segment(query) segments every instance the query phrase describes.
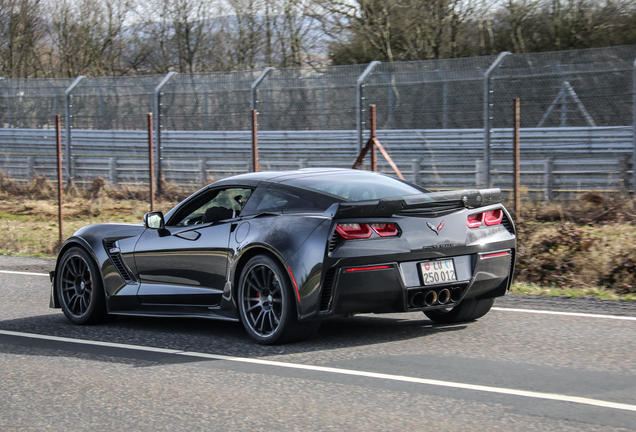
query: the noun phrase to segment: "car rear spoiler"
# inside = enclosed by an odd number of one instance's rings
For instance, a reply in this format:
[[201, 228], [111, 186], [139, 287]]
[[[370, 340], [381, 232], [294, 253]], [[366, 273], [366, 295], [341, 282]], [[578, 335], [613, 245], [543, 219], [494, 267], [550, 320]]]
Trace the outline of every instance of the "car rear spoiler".
[[399, 197], [385, 198], [377, 200], [371, 200], [355, 202], [345, 202], [333, 204], [323, 215], [336, 219], [344, 218], [389, 217], [394, 214], [410, 210], [439, 208], [441, 206], [448, 208], [473, 208], [501, 202], [501, 191], [498, 187], [489, 189], [472, 189], [437, 192]]

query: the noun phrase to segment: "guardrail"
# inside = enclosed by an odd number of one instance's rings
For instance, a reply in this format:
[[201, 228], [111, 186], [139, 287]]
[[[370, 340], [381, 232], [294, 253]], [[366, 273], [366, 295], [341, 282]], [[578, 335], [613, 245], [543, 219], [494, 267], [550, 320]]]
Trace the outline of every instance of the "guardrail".
[[[531, 192], [548, 200], [584, 190], [614, 191], [631, 189], [633, 140], [632, 127], [521, 128], [521, 184]], [[434, 130], [380, 130], [376, 133], [406, 178], [432, 189], [447, 189], [485, 186], [484, 160], [473, 157], [483, 149], [483, 129]], [[162, 171], [167, 182], [183, 185], [198, 185], [232, 175], [249, 171], [251, 164], [251, 133], [247, 131], [162, 131]], [[142, 185], [148, 183], [147, 131], [73, 130], [72, 155], [76, 184], [87, 183], [100, 176], [113, 185]], [[259, 131], [259, 161], [262, 170], [282, 170], [321, 166], [350, 167], [357, 155], [357, 138], [355, 130], [338, 131]], [[51, 179], [55, 178], [55, 132], [47, 129], [0, 129], [0, 168], [11, 179], [27, 181], [39, 174]], [[507, 189], [512, 187], [512, 129], [494, 129], [491, 136], [491, 177], [493, 185]], [[378, 160], [378, 170], [389, 173], [392, 169], [382, 160]]]

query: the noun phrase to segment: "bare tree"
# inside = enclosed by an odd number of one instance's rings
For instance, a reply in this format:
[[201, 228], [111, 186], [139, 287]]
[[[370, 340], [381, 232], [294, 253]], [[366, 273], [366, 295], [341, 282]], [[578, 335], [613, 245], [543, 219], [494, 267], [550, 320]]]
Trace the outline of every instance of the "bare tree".
[[19, 78], [26, 78], [44, 73], [38, 53], [38, 47], [43, 37], [43, 26], [41, 16], [40, 0], [0, 0], [0, 76]]

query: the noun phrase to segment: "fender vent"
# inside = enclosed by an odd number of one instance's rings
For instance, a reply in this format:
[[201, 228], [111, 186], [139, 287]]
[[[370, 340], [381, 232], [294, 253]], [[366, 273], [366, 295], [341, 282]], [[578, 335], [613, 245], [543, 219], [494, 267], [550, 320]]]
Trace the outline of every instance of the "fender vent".
[[342, 236], [338, 233], [335, 230], [329, 242], [328, 249], [330, 253], [334, 251], [338, 248], [338, 247], [344, 240]]
[[512, 223], [508, 217], [504, 212], [503, 218], [501, 223], [510, 233], [514, 235], [515, 233]]
[[335, 277], [336, 269], [331, 269], [326, 272], [323, 281], [321, 295], [319, 312], [328, 312], [331, 307], [333, 295], [334, 281]]
[[[105, 245], [107, 253], [118, 272], [123, 279], [127, 283], [133, 283], [136, 281], [126, 266], [116, 244], [116, 241], [105, 241]], [[110, 252], [114, 250], [118, 250], [115, 252]]]

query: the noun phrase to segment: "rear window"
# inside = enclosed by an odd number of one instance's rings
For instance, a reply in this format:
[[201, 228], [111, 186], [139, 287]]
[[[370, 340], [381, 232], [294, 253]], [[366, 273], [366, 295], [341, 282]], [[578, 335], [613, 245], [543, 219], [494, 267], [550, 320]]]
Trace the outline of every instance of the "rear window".
[[286, 183], [294, 186], [317, 191], [337, 196], [348, 201], [362, 201], [409, 195], [420, 194], [427, 191], [388, 176], [374, 174], [362, 171], [351, 173], [343, 173], [305, 177], [290, 180]]

